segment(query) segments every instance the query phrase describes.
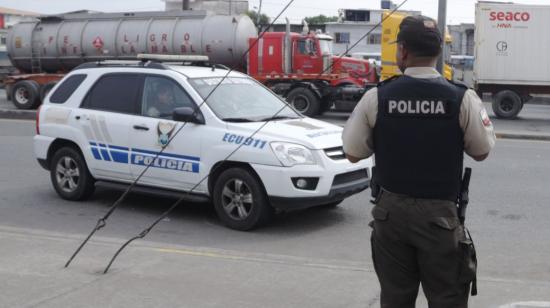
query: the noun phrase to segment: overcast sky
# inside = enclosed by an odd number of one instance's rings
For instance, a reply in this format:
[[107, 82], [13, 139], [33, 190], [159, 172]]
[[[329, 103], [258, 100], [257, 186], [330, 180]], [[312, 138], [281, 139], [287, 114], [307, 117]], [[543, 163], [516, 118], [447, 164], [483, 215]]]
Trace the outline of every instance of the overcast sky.
[[[130, 11], [164, 10], [164, 3], [160, 0], [0, 0], [0, 6], [46, 14], [51, 14], [77, 10], [86, 9], [109, 12]], [[295, 0], [293, 4], [282, 16], [290, 18], [292, 22], [298, 22], [304, 17], [322, 14], [335, 17], [339, 8], [357, 8], [376, 9], [380, 8], [380, 0]], [[451, 24], [474, 21], [474, 7], [476, 0], [447, 0], [447, 22]], [[410, 0], [401, 8], [411, 10], [420, 10], [423, 14], [436, 18], [438, 0]], [[263, 0], [262, 11], [272, 18], [276, 16], [289, 0]], [[550, 0], [516, 0], [515, 3], [536, 4], [550, 4]], [[257, 7], [260, 0], [249, 0], [250, 8]], [[394, 0], [394, 3], [399, 4], [402, 0]]]

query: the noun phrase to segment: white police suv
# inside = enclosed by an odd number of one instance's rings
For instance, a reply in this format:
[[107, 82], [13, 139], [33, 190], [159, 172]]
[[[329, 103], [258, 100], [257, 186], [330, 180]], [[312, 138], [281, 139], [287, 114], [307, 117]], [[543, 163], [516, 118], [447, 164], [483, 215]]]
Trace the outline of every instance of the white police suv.
[[220, 219], [230, 228], [248, 230], [268, 221], [275, 208], [285, 210], [324, 205], [334, 206], [346, 198], [368, 188], [371, 163], [370, 159], [354, 165], [346, 160], [342, 149], [341, 128], [331, 124], [301, 116], [281, 99], [255, 80], [241, 73], [232, 72], [225, 78], [227, 70], [218, 68], [167, 64], [144, 61], [108, 63], [86, 63], [75, 69], [53, 88], [37, 114], [37, 134], [34, 138], [34, 151], [40, 165], [50, 171], [51, 180], [56, 191], [63, 199], [80, 200], [92, 195], [95, 187], [100, 185], [123, 190], [136, 180], [135, 192], [185, 196], [192, 201], [212, 201]]

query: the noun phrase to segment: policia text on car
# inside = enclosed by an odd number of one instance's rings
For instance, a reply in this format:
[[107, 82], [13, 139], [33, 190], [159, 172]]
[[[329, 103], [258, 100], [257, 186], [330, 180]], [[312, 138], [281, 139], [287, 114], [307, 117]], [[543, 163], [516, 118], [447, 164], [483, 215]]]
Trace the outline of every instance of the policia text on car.
[[421, 282], [430, 307], [467, 307], [470, 285], [475, 279], [475, 255], [471, 238], [467, 238], [457, 212], [457, 201], [466, 204], [468, 177], [461, 181], [464, 151], [477, 161], [486, 159], [495, 142], [494, 130], [481, 101], [474, 91], [446, 80], [434, 69], [437, 58], [441, 52], [442, 37], [434, 20], [421, 16], [412, 16], [402, 21], [396, 43], [398, 44], [396, 59], [403, 76], [387, 80], [365, 94], [348, 121], [343, 133], [344, 150], [349, 160], [355, 162], [375, 154], [376, 171], [373, 179], [380, 188], [374, 199], [376, 204], [372, 211], [373, 216], [371, 241], [373, 262], [381, 285], [381, 307], [414, 307]]

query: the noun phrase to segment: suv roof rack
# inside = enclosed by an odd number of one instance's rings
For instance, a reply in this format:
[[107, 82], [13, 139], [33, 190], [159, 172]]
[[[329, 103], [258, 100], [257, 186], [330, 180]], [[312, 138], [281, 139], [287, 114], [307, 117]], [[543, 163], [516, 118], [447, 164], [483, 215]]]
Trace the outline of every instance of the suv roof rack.
[[221, 64], [211, 63], [208, 56], [204, 55], [185, 55], [163, 54], [138, 54], [137, 58], [143, 61], [159, 62], [160, 63], [171, 65], [196, 66], [218, 68], [225, 69], [229, 70], [230, 69]]
[[167, 65], [182, 65], [186, 66], [188, 65], [206, 67], [211, 67], [213, 70], [217, 68], [220, 69], [229, 70], [229, 68], [223, 64], [209, 63], [209, 57], [204, 55], [178, 55], [156, 54], [139, 54], [136, 56], [137, 60], [101, 60], [90, 62], [86, 62], [79, 65], [73, 70], [106, 67], [134, 67], [143, 68], [160, 69], [164, 70], [169, 69]]
[[98, 60], [100, 61], [86, 62], [81, 64], [72, 70], [106, 67], [135, 67], [144, 68], [159, 69], [163, 69], [161, 70], [167, 69], [165, 65], [161, 64], [162, 63], [140, 60]]
[[209, 57], [205, 55], [183, 55], [161, 54], [145, 54], [141, 53], [136, 56], [137, 59], [148, 61], [169, 62], [209, 62]]

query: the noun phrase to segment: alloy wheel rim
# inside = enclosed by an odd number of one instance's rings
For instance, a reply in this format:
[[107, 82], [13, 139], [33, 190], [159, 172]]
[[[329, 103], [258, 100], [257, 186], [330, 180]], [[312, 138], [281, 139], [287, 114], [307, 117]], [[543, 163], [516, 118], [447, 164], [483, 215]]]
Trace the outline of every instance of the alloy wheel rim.
[[80, 172], [77, 164], [75, 160], [70, 157], [66, 156], [61, 159], [57, 163], [55, 171], [57, 184], [59, 188], [65, 192], [70, 193], [74, 192], [78, 187], [80, 176]]
[[251, 190], [249, 186], [243, 181], [239, 179], [232, 179], [227, 181], [223, 188], [222, 193], [222, 202], [223, 208], [226, 214], [230, 217], [235, 220], [244, 220], [249, 217], [252, 210], [253, 202], [253, 198]]

